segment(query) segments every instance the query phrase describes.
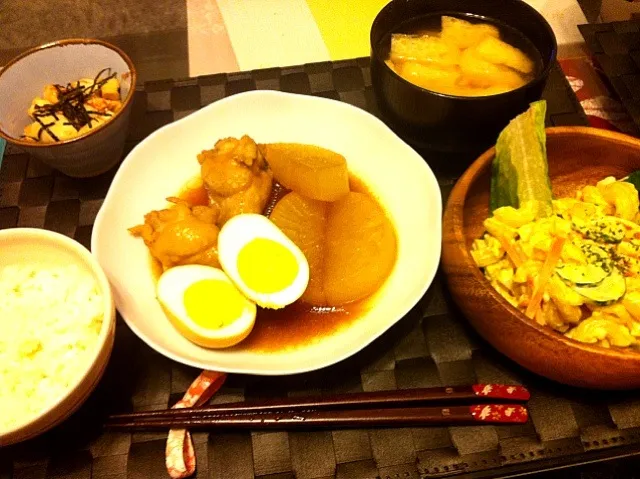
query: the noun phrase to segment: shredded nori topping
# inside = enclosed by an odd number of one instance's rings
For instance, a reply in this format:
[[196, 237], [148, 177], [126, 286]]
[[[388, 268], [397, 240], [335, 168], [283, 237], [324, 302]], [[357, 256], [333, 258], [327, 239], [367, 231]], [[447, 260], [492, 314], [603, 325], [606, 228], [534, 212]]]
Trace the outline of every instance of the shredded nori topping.
[[113, 114], [94, 111], [88, 111], [85, 106], [85, 102], [108, 81], [117, 76], [117, 72], [111, 72], [111, 68], [105, 68], [96, 75], [92, 84], [83, 86], [78, 80], [74, 86], [71, 82], [64, 86], [56, 84], [54, 86], [58, 94], [58, 100], [56, 103], [36, 106], [32, 114], [33, 119], [40, 124], [40, 129], [37, 138], [29, 137], [40, 142], [44, 130], [48, 133], [54, 141], [59, 141], [59, 138], [52, 132], [50, 128], [54, 123], [44, 124], [42, 118], [53, 116], [54, 120], [58, 120], [58, 114], [64, 115], [68, 121], [63, 124], [73, 126], [77, 132], [83, 127], [88, 124], [91, 129], [93, 120], [92, 116], [110, 116]]

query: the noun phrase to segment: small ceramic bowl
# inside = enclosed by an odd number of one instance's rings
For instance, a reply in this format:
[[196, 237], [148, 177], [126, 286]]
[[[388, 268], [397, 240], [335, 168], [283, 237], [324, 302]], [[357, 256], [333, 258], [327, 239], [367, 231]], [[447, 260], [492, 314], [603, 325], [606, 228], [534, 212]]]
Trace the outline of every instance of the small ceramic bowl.
[[87, 272], [95, 279], [102, 297], [103, 311], [101, 328], [94, 350], [91, 354], [90, 359], [84, 366], [84, 373], [70, 386], [65, 395], [52, 403], [36, 417], [8, 431], [0, 431], [0, 447], [26, 440], [36, 436], [50, 429], [67, 418], [81, 406], [99, 382], [106, 368], [113, 346], [115, 330], [115, 307], [110, 287], [107, 278], [96, 260], [87, 249], [77, 242], [61, 234], [41, 229], [22, 228], [0, 230], [0, 265], [4, 267], [15, 264], [42, 267], [52, 267], [64, 265], [75, 264], [82, 270]]
[[[136, 70], [128, 56], [117, 47], [103, 41], [91, 39], [68, 39], [47, 44], [28, 50], [9, 62], [0, 72], [0, 136], [9, 142], [20, 147], [46, 164], [70, 176], [77, 177], [96, 176], [112, 168], [121, 158], [125, 142], [136, 81]], [[117, 73], [120, 83], [123, 106], [111, 120], [100, 125], [80, 136], [54, 143], [37, 143], [21, 139], [24, 127], [31, 122], [27, 111], [33, 99], [41, 96], [46, 84], [65, 84], [84, 78], [94, 78], [103, 68], [110, 68]]]
[[[531, 102], [540, 99], [551, 69], [556, 60], [557, 42], [552, 28], [540, 13], [522, 0], [392, 0], [379, 12], [374, 21], [370, 32], [372, 82], [377, 101], [386, 121], [404, 139], [416, 148], [451, 153], [468, 153], [470, 158], [474, 158], [494, 144], [499, 133], [511, 119], [527, 109]], [[505, 25], [519, 32], [530, 41], [540, 54], [542, 66], [538, 74], [533, 80], [517, 89], [496, 95], [477, 97], [462, 97], [433, 92], [409, 82], [394, 72], [385, 62], [390, 50], [390, 34], [400, 31], [407, 22], [427, 16], [441, 16], [448, 15], [464, 18], [468, 15], [480, 22], [486, 19], [491, 22]]]
[[[498, 350], [522, 366], [538, 374], [565, 384], [596, 389], [631, 389], [640, 387], [640, 352], [627, 349], [608, 349], [572, 340], [550, 328], [541, 326], [508, 303], [488, 282], [471, 257], [470, 248], [474, 239], [481, 237], [484, 230], [483, 222], [489, 215], [489, 197], [492, 162], [496, 151], [492, 148], [475, 161], [457, 182], [450, 195], [445, 212], [443, 226], [443, 265], [452, 295], [456, 303], [475, 329]], [[625, 135], [587, 127], [560, 127], [547, 129], [547, 148], [550, 180], [555, 197], [573, 197], [577, 189], [592, 184], [608, 176], [621, 178], [640, 168], [640, 140]]]

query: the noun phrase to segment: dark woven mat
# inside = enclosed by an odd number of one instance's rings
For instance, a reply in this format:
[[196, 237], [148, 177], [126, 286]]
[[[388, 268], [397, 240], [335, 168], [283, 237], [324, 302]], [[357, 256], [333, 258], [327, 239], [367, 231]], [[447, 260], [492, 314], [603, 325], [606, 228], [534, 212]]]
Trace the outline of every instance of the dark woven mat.
[[633, 121], [640, 131], [640, 19], [635, 20], [596, 24], [582, 25], [578, 27], [588, 47], [610, 85], [614, 90], [627, 110]]
[[[454, 308], [439, 274], [429, 292], [409, 315], [365, 350], [338, 365], [313, 373], [279, 378], [233, 375], [213, 401], [217, 403], [263, 397], [494, 382], [525, 383], [532, 391], [530, 423], [519, 427], [451, 427], [305, 432], [244, 432], [195, 435], [199, 478], [370, 478], [413, 478], [460, 474], [497, 476], [547, 468], [573, 462], [603, 459], [629, 452], [640, 444], [640, 393], [611, 394], [576, 390], [557, 385], [527, 373], [494, 351], [472, 332]], [[100, 424], [108, 414], [122, 411], [166, 408], [178, 399], [200, 371], [172, 362], [147, 347], [119, 319], [115, 349], [104, 380], [80, 411], [59, 427], [32, 441], [0, 450], [0, 479], [49, 478], [153, 479], [167, 477], [164, 467], [165, 434], [102, 432]], [[147, 84], [136, 92], [128, 149], [154, 130], [226, 95], [256, 88], [308, 93], [339, 99], [375, 112], [367, 59], [208, 77], [180, 82], [168, 81]], [[0, 174], [0, 228], [23, 226], [56, 229], [89, 246], [92, 224], [115, 171], [94, 179], [74, 180], [53, 171], [13, 148], [8, 149]], [[546, 92], [550, 125], [586, 124], [586, 119], [560, 69], [555, 67]], [[438, 175], [445, 199], [456, 177], [442, 173]]]

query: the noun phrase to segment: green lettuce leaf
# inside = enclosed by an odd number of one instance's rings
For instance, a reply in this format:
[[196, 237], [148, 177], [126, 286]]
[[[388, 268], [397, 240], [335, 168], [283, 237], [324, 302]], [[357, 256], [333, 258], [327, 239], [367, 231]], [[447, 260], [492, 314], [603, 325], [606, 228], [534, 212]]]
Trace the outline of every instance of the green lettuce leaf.
[[518, 208], [526, 202], [533, 202], [537, 217], [543, 217], [552, 215], [552, 193], [548, 170], [545, 127], [546, 101], [541, 100], [531, 104], [529, 109], [511, 121], [500, 134], [496, 146], [496, 153], [492, 166], [490, 208], [492, 212], [499, 207], [509, 206]]

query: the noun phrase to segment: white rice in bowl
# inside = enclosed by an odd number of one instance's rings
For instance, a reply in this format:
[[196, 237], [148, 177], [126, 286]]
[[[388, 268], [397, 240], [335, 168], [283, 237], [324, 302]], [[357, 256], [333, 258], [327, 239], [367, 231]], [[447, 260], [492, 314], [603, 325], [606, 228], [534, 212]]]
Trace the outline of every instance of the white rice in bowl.
[[104, 306], [98, 284], [93, 276], [76, 265], [69, 265], [45, 268], [27, 265], [13, 265], [0, 268], [0, 433], [13, 429], [30, 421], [66, 394], [78, 381], [95, 355], [95, 347], [101, 330]]

